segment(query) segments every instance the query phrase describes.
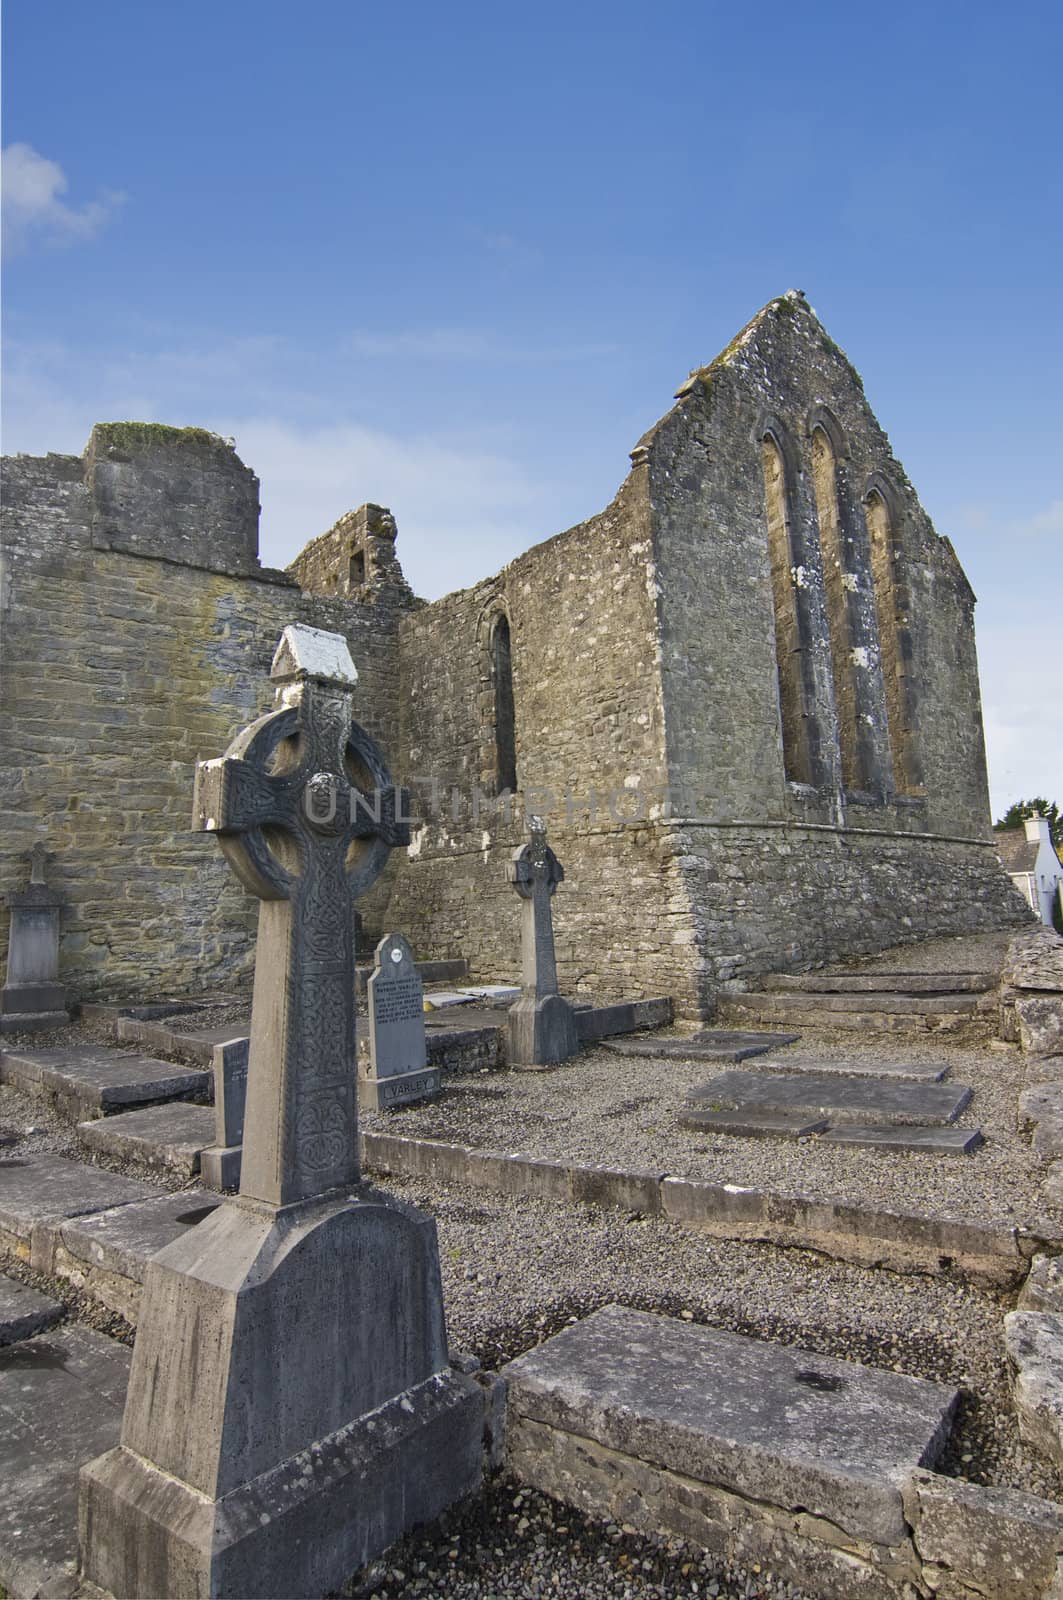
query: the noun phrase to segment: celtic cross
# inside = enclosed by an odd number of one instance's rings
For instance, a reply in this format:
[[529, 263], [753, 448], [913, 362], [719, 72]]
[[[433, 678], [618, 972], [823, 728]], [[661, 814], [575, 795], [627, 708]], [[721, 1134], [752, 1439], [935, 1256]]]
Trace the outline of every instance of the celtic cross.
[[278, 705], [238, 734], [223, 758], [198, 763], [192, 826], [215, 834], [230, 866], [244, 887], [260, 899], [240, 1195], [280, 1207], [359, 1180], [355, 1030], [354, 899], [375, 882], [392, 848], [410, 842], [404, 792], [394, 786], [375, 741], [350, 717], [357, 673], [343, 637], [305, 626], [285, 627], [271, 668]]
[[545, 824], [542, 818], [533, 816], [528, 819], [530, 840], [515, 851], [508, 866], [507, 877], [524, 902], [522, 909], [522, 982], [525, 991], [540, 998], [558, 993], [551, 899], [558, 885], [564, 878], [564, 869], [546, 840]]

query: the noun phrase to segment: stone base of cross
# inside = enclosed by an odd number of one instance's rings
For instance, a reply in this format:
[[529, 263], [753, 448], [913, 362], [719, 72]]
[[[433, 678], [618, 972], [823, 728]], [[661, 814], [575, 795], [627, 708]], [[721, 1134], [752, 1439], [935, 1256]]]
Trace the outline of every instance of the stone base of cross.
[[400, 801], [377, 748], [350, 718], [355, 670], [343, 637], [296, 627], [286, 628], [274, 662], [278, 707], [240, 734], [223, 759], [200, 765], [195, 800], [196, 825], [214, 833], [242, 883], [261, 899], [240, 1191], [148, 1263], [120, 1444], [81, 1472], [79, 1518], [84, 1577], [122, 1597], [314, 1597], [333, 1591], [416, 1523], [433, 1520], [452, 1500], [475, 1491], [482, 1473], [484, 1402], [479, 1384], [450, 1370], [434, 1220], [359, 1180], [357, 1117], [353, 900], [381, 870], [392, 845], [407, 842]]

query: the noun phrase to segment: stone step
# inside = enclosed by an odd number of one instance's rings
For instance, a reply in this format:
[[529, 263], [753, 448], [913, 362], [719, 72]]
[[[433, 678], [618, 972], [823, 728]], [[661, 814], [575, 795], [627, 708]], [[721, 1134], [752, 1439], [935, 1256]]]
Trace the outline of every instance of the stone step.
[[69, 1218], [100, 1211], [157, 1196], [159, 1191], [144, 1182], [47, 1153], [0, 1160], [0, 1248], [8, 1249], [39, 1271], [49, 1272], [60, 1224]]
[[118, 1159], [131, 1160], [191, 1177], [199, 1172], [201, 1151], [215, 1143], [215, 1112], [213, 1107], [179, 1101], [145, 1107], [97, 1120], [78, 1123], [77, 1130], [79, 1142], [91, 1152], [100, 1152]]
[[774, 1032], [757, 1032], [746, 1030], [708, 1029], [680, 1038], [670, 1035], [645, 1034], [633, 1039], [612, 1039], [603, 1041], [606, 1048], [623, 1055], [639, 1055], [665, 1059], [688, 1059], [727, 1062], [737, 1062], [795, 1042], [800, 1035]]
[[49, 1327], [63, 1316], [63, 1305], [29, 1286], [24, 1285], [9, 1277], [0, 1275], [0, 1347], [14, 1343], [36, 1334]]
[[212, 1093], [210, 1073], [138, 1055], [124, 1054], [94, 1044], [34, 1051], [3, 1051], [0, 1055], [0, 1080], [29, 1094], [50, 1100], [61, 1114], [76, 1121], [158, 1101], [206, 1096]]
[[883, 1078], [900, 1081], [938, 1083], [948, 1076], [950, 1069], [948, 1062], [904, 1062], [889, 1058], [845, 1058], [839, 1061], [830, 1060], [818, 1055], [792, 1054], [788, 1051], [774, 1057], [769, 1062], [753, 1061], [753, 1070], [763, 1067], [777, 1073], [795, 1073], [850, 1077]]
[[825, 1132], [829, 1125], [825, 1117], [794, 1112], [757, 1112], [753, 1110], [720, 1110], [689, 1107], [678, 1114], [680, 1126], [698, 1132], [712, 1133], [719, 1132], [741, 1137], [759, 1138], [764, 1137], [804, 1138]]
[[805, 993], [922, 995], [941, 996], [955, 994], [988, 992], [997, 986], [997, 976], [985, 972], [951, 973], [902, 972], [851, 974], [834, 973], [772, 974], [760, 980], [762, 990]]
[[638, 1504], [645, 1489], [654, 1497], [657, 1526], [674, 1529], [687, 1505], [691, 1526], [701, 1523], [700, 1488], [713, 1485], [718, 1515], [730, 1520], [744, 1509], [732, 1497], [742, 1497], [747, 1515], [784, 1525], [778, 1513], [802, 1517], [814, 1538], [816, 1518], [842, 1530], [850, 1541], [888, 1547], [902, 1546], [908, 1537], [902, 1493], [920, 1467], [932, 1466], [944, 1445], [959, 1394], [944, 1385], [612, 1305], [571, 1327], [502, 1369], [508, 1382], [507, 1465], [523, 1482], [568, 1498], [576, 1485], [581, 1506], [612, 1518], [628, 1494]]
[[117, 1020], [116, 1031], [119, 1042], [134, 1043], [183, 1056], [208, 1068], [212, 1065], [214, 1046], [250, 1036], [250, 1014], [231, 1023], [196, 1029], [183, 1021], [176, 1025], [171, 1021], [122, 1016]]
[[138, 1319], [140, 1296], [147, 1265], [152, 1256], [206, 1218], [220, 1204], [220, 1197], [195, 1188], [175, 1193], [153, 1191], [149, 1197], [57, 1223], [52, 1234], [50, 1271], [57, 1277], [71, 1279], [88, 1294], [135, 1325]]
[[[831, 1013], [878, 1012], [901, 1016], [932, 1016], [944, 1013], [968, 1015], [982, 1009], [984, 1002], [979, 995], [952, 992], [929, 995], [910, 995], [891, 991], [877, 994], [843, 993], [819, 993], [805, 1000], [818, 1011]], [[730, 1006], [753, 1002], [772, 1010], [784, 1011], [796, 1001], [799, 1005], [805, 997], [763, 992], [752, 992], [746, 996], [734, 996], [725, 1003]]]
[[878, 1124], [947, 1124], [953, 1122], [972, 1100], [972, 1089], [961, 1085], [895, 1081], [795, 1074], [761, 1073], [737, 1070], [725, 1073], [692, 1091], [687, 1099], [695, 1107], [722, 1110], [799, 1113], [826, 1117], [830, 1122]]
[[60, 1596], [74, 1594], [77, 1582], [78, 1475], [81, 1465], [118, 1444], [132, 1351], [88, 1327], [70, 1324], [0, 1350], [0, 1585], [10, 1596]]
[[832, 1127], [822, 1135], [822, 1143], [866, 1146], [880, 1149], [925, 1151], [929, 1153], [965, 1155], [974, 1153], [985, 1141], [980, 1129], [959, 1129], [951, 1127], [905, 1125], [899, 1126], [870, 1124]]
[[963, 995], [940, 997], [829, 995], [809, 995], [757, 992], [729, 997], [718, 1006], [718, 1021], [728, 1024], [849, 1031], [873, 1030], [903, 1036], [968, 1032], [973, 1025], [991, 1026], [992, 1012], [982, 1010], [979, 996]]

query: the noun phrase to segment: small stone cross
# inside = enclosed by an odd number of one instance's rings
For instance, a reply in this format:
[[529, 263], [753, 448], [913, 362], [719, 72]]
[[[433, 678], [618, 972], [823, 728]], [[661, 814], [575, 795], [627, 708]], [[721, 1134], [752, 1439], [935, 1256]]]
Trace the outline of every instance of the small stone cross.
[[359, 1181], [355, 1019], [354, 900], [376, 880], [392, 848], [410, 842], [404, 792], [394, 786], [375, 741], [350, 717], [356, 670], [343, 636], [304, 626], [285, 627], [270, 673], [277, 686], [277, 708], [243, 729], [221, 759], [198, 763], [192, 826], [214, 833], [236, 877], [260, 902], [240, 1194], [278, 1207]]
[[525, 992], [539, 998], [558, 993], [551, 901], [558, 885], [564, 878], [564, 869], [546, 840], [545, 824], [542, 818], [533, 815], [529, 820], [530, 840], [515, 851], [507, 869], [508, 880], [525, 902], [522, 913], [522, 981]]

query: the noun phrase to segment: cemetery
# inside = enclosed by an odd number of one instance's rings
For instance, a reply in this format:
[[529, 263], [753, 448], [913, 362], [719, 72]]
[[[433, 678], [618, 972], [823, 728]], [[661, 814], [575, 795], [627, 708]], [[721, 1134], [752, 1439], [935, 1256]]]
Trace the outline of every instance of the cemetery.
[[[633, 450], [631, 475], [603, 517], [530, 552], [480, 589], [421, 605], [401, 577], [390, 514], [368, 505], [310, 544], [286, 574], [257, 566], [254, 477], [221, 440], [100, 426], [83, 458], [17, 458], [7, 496], [15, 624], [4, 647], [7, 748], [19, 800], [4, 852], [7, 978], [0, 999], [0, 1591], [9, 1596], [695, 1596], [907, 1600], [1063, 1600], [1063, 940], [1033, 919], [991, 848], [969, 590], [952, 548], [932, 530], [843, 358], [796, 293], [769, 305]], [[427, 770], [445, 794], [472, 782], [487, 819], [412, 793]]]

